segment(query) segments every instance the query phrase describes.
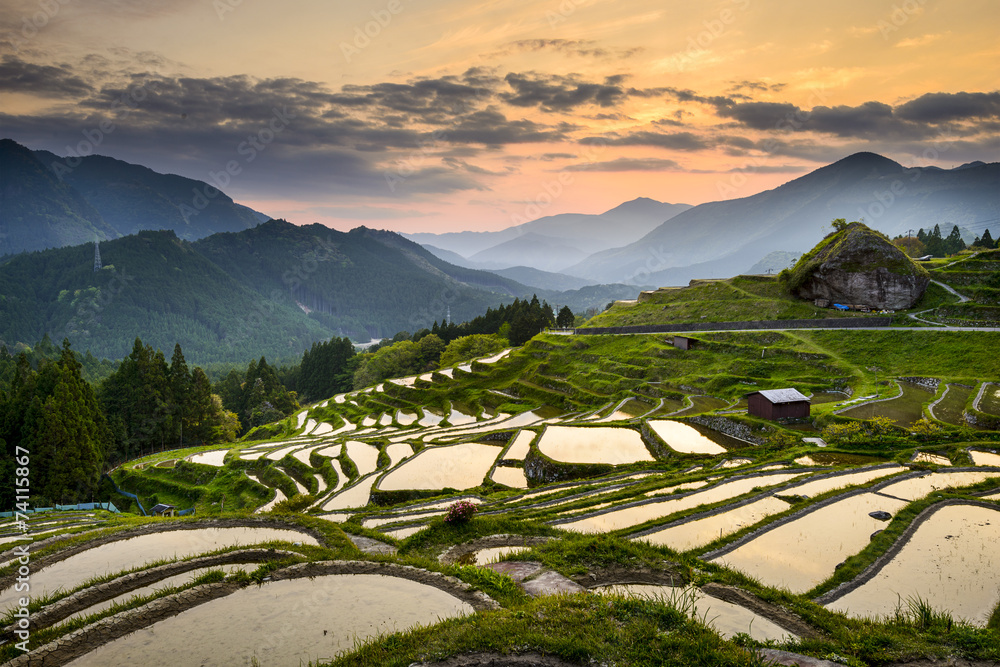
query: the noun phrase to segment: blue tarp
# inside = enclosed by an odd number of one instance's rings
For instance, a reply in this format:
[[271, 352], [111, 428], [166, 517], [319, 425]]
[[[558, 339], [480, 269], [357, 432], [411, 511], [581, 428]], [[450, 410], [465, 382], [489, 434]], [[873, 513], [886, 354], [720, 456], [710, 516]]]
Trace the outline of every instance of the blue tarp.
[[850, 310], [848, 306], [843, 305], [834, 303], [833, 306], [835, 308], [842, 311], [846, 311]]

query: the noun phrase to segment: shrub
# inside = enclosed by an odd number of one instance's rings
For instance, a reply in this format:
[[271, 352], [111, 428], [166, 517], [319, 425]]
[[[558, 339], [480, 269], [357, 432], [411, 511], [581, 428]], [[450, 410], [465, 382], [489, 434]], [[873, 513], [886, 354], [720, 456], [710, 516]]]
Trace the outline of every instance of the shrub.
[[478, 511], [478, 506], [472, 502], [466, 501], [458, 501], [450, 506], [447, 514], [444, 520], [447, 523], [454, 525], [460, 525], [469, 521]]

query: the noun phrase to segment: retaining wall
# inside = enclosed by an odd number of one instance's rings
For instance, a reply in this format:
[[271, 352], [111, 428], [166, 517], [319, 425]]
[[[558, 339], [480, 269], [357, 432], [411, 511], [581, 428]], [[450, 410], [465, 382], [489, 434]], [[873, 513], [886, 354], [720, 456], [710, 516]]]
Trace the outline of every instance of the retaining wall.
[[819, 328], [839, 329], [847, 328], [889, 327], [893, 320], [889, 317], [864, 317], [862, 318], [824, 319], [801, 319], [731, 322], [706, 322], [651, 325], [638, 325], [614, 327], [598, 327], [574, 329], [574, 335], [635, 334], [732, 330], [733, 331], [772, 329]]

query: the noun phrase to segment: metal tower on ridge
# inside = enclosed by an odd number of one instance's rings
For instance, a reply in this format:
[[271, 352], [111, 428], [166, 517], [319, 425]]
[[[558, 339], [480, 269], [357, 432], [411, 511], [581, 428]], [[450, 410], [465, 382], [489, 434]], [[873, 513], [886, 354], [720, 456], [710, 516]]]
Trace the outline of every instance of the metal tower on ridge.
[[95, 238], [94, 245], [94, 272], [99, 272], [102, 268], [102, 264], [99, 247], [99, 242]]

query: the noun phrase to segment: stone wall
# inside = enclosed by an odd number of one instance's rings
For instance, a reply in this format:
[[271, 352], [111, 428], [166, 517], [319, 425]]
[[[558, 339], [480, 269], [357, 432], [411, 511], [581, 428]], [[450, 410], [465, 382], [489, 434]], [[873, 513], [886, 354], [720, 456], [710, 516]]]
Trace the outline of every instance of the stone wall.
[[756, 445], [761, 445], [766, 444], [766, 440], [754, 435], [751, 426], [723, 417], [712, 417], [701, 415], [686, 418], [689, 421], [724, 434], [730, 437]]
[[640, 325], [613, 327], [578, 328], [573, 331], [577, 335], [664, 333], [708, 331], [733, 331], [773, 329], [822, 328], [836, 329], [845, 328], [888, 327], [892, 321], [892, 317], [858, 317], [856, 318], [799, 319], [759, 321], [727, 322], [705, 322], [651, 325]]

